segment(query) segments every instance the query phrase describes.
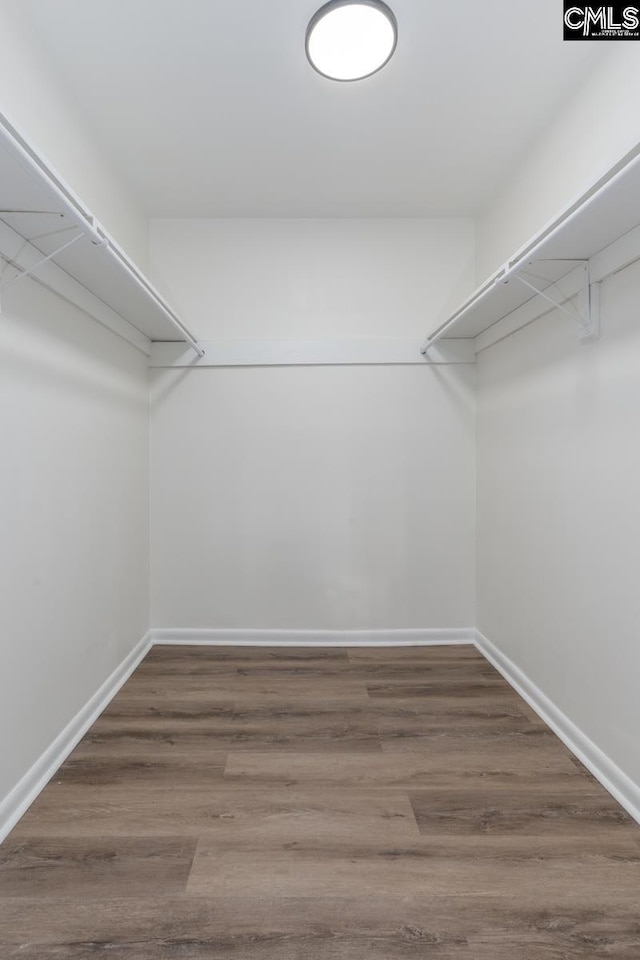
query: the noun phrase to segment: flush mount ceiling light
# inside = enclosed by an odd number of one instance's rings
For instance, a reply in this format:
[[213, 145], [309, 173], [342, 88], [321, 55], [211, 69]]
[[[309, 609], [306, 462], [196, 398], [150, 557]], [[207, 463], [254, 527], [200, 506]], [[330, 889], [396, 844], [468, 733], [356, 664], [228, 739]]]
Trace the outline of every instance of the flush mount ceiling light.
[[393, 54], [397, 43], [397, 22], [391, 9], [381, 0], [329, 0], [312, 18], [308, 26], [306, 36], [306, 52], [311, 65], [322, 75], [328, 78], [341, 81], [354, 81], [370, 76], [385, 66]]

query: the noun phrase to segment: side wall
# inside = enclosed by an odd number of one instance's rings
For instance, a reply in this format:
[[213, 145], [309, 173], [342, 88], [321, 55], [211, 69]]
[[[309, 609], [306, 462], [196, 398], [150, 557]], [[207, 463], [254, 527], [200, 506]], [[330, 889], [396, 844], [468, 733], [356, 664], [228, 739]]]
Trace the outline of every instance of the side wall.
[[640, 785], [640, 700], [638, 696], [640, 599], [638, 576], [640, 565], [640, 452], [638, 421], [640, 405], [640, 327], [637, 320], [640, 297], [640, 262], [602, 283], [602, 340], [581, 346], [572, 322], [556, 311], [480, 354], [478, 400], [478, 625], [481, 632], [505, 654], [635, 783]]
[[[427, 367], [411, 366], [216, 368], [152, 371], [152, 625], [157, 628], [276, 628], [309, 629], [468, 627], [474, 624], [474, 366]], [[415, 337], [417, 347], [428, 311], [439, 310], [473, 258], [473, 225], [466, 221], [371, 221], [161, 221], [152, 225], [152, 262], [202, 339], [278, 337], [282, 338]]]
[[582, 194], [640, 143], [640, 59], [635, 43], [613, 43], [609, 55], [580, 88], [531, 149], [485, 213], [478, 221], [477, 248], [477, 281], [481, 282], [564, 208]]
[[2, 647], [0, 678], [0, 728], [1, 732], [0, 803], [148, 630], [148, 378], [145, 356], [28, 279], [3, 291], [0, 324], [0, 431], [3, 468], [0, 472], [0, 640]]
[[146, 269], [148, 257], [148, 223], [96, 144], [86, 120], [73, 106], [73, 91], [65, 87], [20, 9], [19, 0], [3, 0], [0, 4], [0, 36], [2, 40], [2, 55], [0, 59], [0, 110], [49, 162], [89, 208], [142, 270]]

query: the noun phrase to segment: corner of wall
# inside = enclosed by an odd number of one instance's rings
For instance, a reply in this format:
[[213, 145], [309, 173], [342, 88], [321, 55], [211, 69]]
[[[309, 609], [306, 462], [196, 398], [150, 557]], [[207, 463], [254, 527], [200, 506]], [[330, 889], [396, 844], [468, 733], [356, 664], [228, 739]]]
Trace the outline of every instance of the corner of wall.
[[583, 764], [634, 819], [640, 824], [640, 787], [597, 746], [503, 651], [478, 630], [475, 642], [478, 649]]

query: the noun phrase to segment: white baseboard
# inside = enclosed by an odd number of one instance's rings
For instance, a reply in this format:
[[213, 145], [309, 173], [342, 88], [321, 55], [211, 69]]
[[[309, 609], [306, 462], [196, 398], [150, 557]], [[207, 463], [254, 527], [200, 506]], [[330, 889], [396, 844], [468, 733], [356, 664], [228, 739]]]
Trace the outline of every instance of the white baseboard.
[[493, 665], [605, 788], [636, 821], [640, 824], [640, 786], [633, 781], [564, 714], [562, 710], [545, 695], [513, 662], [479, 631], [475, 631], [476, 635], [475, 642], [477, 648]]
[[152, 641], [148, 633], [127, 656], [38, 759], [13, 789], [0, 803], [0, 843], [6, 837], [49, 781], [53, 775], [132, 673], [151, 647]]
[[476, 641], [474, 628], [345, 630], [277, 629], [212, 629], [174, 628], [166, 629], [152, 628], [150, 634], [153, 644], [182, 645], [216, 645], [285, 646], [366, 646], [472, 644]]

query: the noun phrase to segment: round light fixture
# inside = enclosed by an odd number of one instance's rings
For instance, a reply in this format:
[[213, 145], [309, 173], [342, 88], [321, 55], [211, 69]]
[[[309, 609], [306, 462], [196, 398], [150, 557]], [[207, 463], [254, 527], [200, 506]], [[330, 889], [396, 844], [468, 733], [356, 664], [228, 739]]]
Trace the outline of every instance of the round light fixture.
[[311, 65], [322, 75], [328, 78], [341, 81], [352, 81], [365, 78], [377, 72], [389, 61], [395, 50], [397, 39], [397, 22], [391, 9], [381, 0], [331, 0], [318, 10], [309, 23], [306, 35], [306, 52]]

